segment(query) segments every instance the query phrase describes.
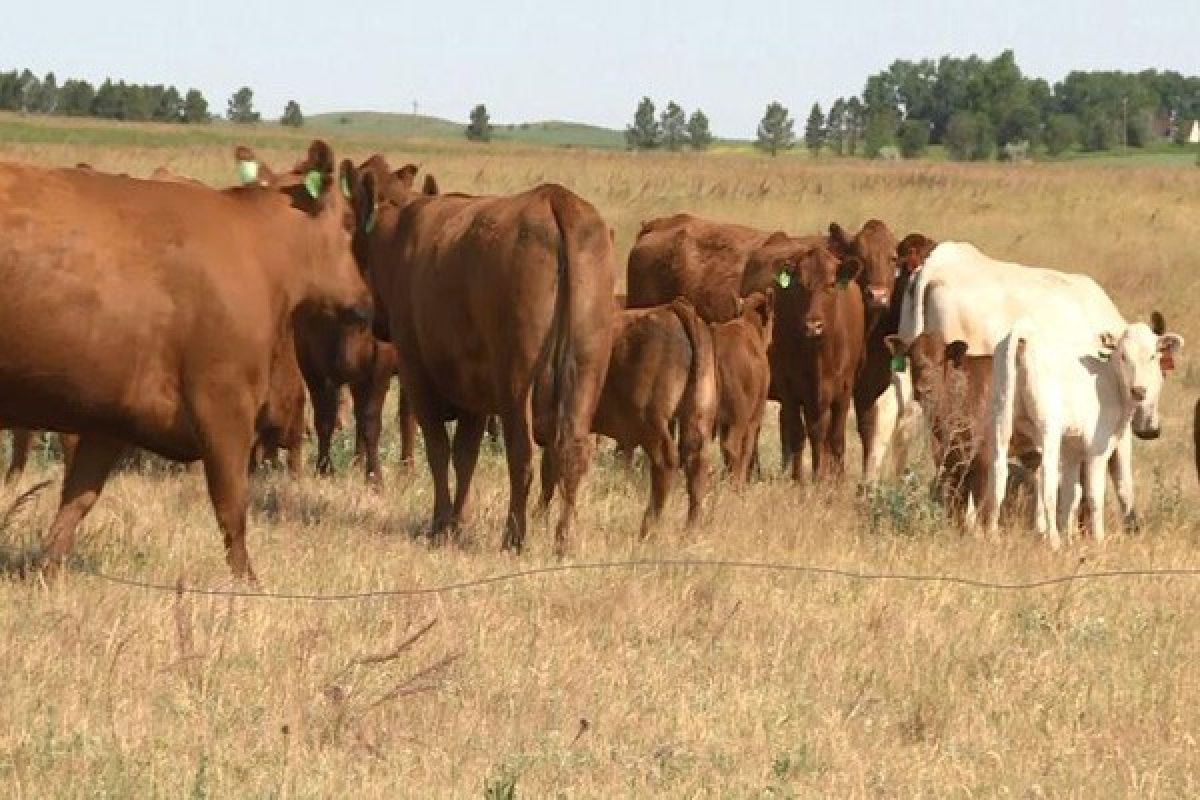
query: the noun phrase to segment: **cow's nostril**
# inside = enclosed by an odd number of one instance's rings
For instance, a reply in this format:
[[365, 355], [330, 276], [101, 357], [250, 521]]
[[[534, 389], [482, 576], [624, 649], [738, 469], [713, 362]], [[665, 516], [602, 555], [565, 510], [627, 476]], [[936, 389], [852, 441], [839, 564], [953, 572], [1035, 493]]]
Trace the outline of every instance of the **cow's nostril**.
[[1134, 400], [1138, 402], [1143, 402], [1146, 398], [1147, 392], [1144, 387], [1133, 387], [1131, 390], [1131, 394]]

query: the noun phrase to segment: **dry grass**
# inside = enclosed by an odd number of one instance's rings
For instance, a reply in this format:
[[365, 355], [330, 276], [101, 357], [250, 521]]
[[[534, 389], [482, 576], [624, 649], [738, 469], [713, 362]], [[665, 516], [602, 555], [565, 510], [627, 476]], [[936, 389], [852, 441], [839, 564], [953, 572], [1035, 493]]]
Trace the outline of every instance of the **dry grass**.
[[[573, 572], [439, 595], [332, 603], [213, 598], [137, 591], [74, 574], [49, 587], [12, 577], [0, 580], [0, 785], [8, 796], [287, 797], [505, 796], [507, 788], [527, 797], [1196, 796], [1200, 791], [1199, 580], [1186, 578], [1104, 580], [1026, 592], [974, 590], [938, 583], [861, 582], [796, 574], [709, 569], [643, 569]], [[392, 157], [421, 161], [450, 189], [508, 192], [545, 179], [563, 182], [598, 204], [627, 248], [640, 219], [680, 209], [798, 232], [880, 216], [897, 230], [968, 239], [997, 254], [1096, 274], [1131, 317], [1158, 307], [1197, 346], [1200, 332], [1189, 312], [1198, 298], [1200, 170], [967, 167], [809, 163], [728, 156], [710, 158], [415, 147]], [[676, 496], [660, 533], [644, 545], [634, 541], [646, 490], [604, 462], [592, 472], [581, 507], [575, 561], [682, 556], [821, 564], [854, 569], [1023, 579], [1100, 568], [1200, 566], [1187, 419], [1197, 381], [1187, 368], [1168, 389], [1165, 439], [1137, 445], [1138, 498], [1148, 525], [1140, 536], [1115, 535], [1103, 549], [1080, 543], [1054, 556], [1023, 532], [986, 542], [947, 531], [917, 490], [894, 485], [869, 514], [847, 486], [827, 492], [770, 480], [738, 495], [719, 487], [707, 521], [690, 535], [673, 529], [684, 503]], [[472, 521], [458, 546], [430, 547], [420, 537], [430, 505], [429, 480], [393, 474], [384, 494], [368, 493], [354, 475], [332, 481], [263, 479], [255, 487], [250, 543], [267, 590], [313, 592], [428, 586], [548, 562], [551, 535], [541, 519], [530, 530], [531, 551], [519, 559], [497, 553], [506, 489], [501, 457], [489, 451], [477, 475]], [[228, 577], [201, 481], [196, 476], [131, 473], [115, 479], [84, 528], [77, 552], [88, 567], [173, 585], [227, 586]], [[114, 150], [67, 145], [0, 147], [10, 157], [147, 173], [160, 162], [217, 183], [230, 174], [227, 148]], [[10, 559], [28, 549], [48, 524], [54, 500], [47, 491], [2, 531]], [[269, 151], [272, 161], [289, 164], [295, 154]], [[58, 474], [47, 466], [26, 482]]]

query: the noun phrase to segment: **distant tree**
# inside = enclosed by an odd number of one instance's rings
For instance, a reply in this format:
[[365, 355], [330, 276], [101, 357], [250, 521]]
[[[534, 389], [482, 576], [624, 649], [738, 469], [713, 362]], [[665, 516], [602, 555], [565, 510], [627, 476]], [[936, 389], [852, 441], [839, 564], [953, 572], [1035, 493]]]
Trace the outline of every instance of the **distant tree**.
[[280, 120], [281, 125], [290, 127], [299, 128], [304, 125], [304, 116], [298, 103], [294, 100], [289, 100], [286, 105]]
[[53, 113], [57, 110], [59, 89], [54, 72], [48, 72], [42, 81], [30, 105], [30, 110], [48, 114]]
[[655, 113], [655, 105], [649, 97], [643, 97], [636, 110], [633, 125], [626, 127], [626, 144], [629, 149], [652, 149], [658, 147], [661, 142], [661, 129]]
[[930, 139], [930, 124], [927, 120], [915, 119], [906, 119], [900, 126], [898, 141], [901, 154], [906, 158], [917, 158], [925, 151]]
[[846, 103], [844, 99], [839, 97], [832, 103], [825, 122], [827, 140], [834, 153], [839, 156], [843, 155], [845, 151], [846, 135], [845, 129]]
[[788, 109], [778, 102], [772, 102], [767, 107], [763, 118], [758, 125], [756, 147], [775, 157], [780, 150], [790, 149], [794, 144], [795, 139], [794, 128], [794, 120], [790, 117]]
[[211, 119], [207, 101], [200, 90], [192, 88], [187, 91], [184, 100], [182, 115], [183, 122], [191, 124], [201, 124], [208, 123]]
[[814, 158], [818, 156], [826, 141], [827, 133], [825, 126], [825, 116], [819, 104], [814, 102], [806, 122], [804, 137], [806, 146]]
[[1078, 144], [1080, 136], [1080, 124], [1074, 115], [1060, 113], [1051, 115], [1047, 121], [1043, 137], [1047, 152], [1050, 156], [1059, 156], [1072, 147]]
[[994, 131], [987, 116], [978, 112], [961, 111], [954, 114], [948, 122], [944, 138], [944, 142], [947, 152], [953, 160], [986, 160], [990, 158], [995, 147]]
[[72, 116], [89, 116], [92, 112], [92, 106], [95, 96], [95, 89], [87, 80], [66, 80], [62, 86], [58, 95], [57, 113]]
[[492, 129], [490, 118], [485, 105], [479, 103], [470, 111], [469, 123], [466, 127], [465, 132], [467, 140], [478, 142], [486, 142], [490, 141]]
[[179, 122], [183, 121], [184, 100], [174, 86], [164, 88], [156, 87], [159, 91], [155, 92], [156, 98], [155, 106], [152, 115], [155, 120], [169, 122]]
[[885, 107], [868, 114], [863, 132], [863, 146], [864, 154], [869, 158], [877, 158], [882, 148], [896, 145], [897, 130], [899, 126], [897, 112]]
[[861, 101], [857, 96], [849, 98], [846, 104], [844, 125], [846, 142], [846, 154], [852, 156], [856, 155], [862, 137], [864, 126], [864, 109]]
[[663, 145], [667, 150], [674, 151], [682, 150], [687, 140], [687, 118], [684, 110], [672, 100], [663, 112], [660, 118], [660, 127]]
[[18, 109], [22, 111], [36, 111], [41, 88], [41, 82], [27, 67], [21, 73], [18, 79], [19, 103]]
[[243, 124], [260, 122], [261, 116], [253, 107], [253, 90], [244, 85], [230, 97], [227, 104], [226, 116], [230, 121]]
[[711, 145], [713, 138], [709, 125], [709, 121], [704, 112], [698, 109], [689, 118], [687, 124], [687, 134], [689, 145], [693, 150], [704, 151]]
[[1118, 142], [1118, 131], [1120, 124], [1113, 116], [1100, 108], [1087, 108], [1080, 117], [1080, 124], [1081, 128], [1080, 139], [1083, 149], [1089, 151], [1102, 151], [1112, 149]]

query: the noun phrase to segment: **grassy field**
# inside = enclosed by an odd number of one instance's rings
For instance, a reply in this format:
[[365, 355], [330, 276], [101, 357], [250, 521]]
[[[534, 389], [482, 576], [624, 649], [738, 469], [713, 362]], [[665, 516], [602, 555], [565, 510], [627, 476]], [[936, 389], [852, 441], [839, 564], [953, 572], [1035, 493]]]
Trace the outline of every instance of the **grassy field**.
[[[865, 581], [787, 571], [645, 567], [557, 573], [443, 593], [330, 602], [188, 596], [130, 588], [75, 572], [47, 587], [32, 579], [0, 578], [0, 785], [9, 797], [1046, 797], [1193, 797], [1200, 794], [1199, 580], [1185, 577], [1104, 579], [1023, 591], [991, 590], [937, 582]], [[333, 138], [339, 152], [358, 158], [377, 148], [436, 174], [444, 190], [507, 192], [558, 180], [593, 201], [614, 227], [622, 257], [642, 219], [679, 210], [800, 233], [881, 217], [896, 231], [970, 240], [998, 256], [1094, 274], [1131, 319], [1157, 309], [1198, 347], [1200, 169], [1151, 166], [897, 164], [555, 150], [506, 143], [485, 149], [434, 139], [402, 142], [365, 134]], [[698, 530], [680, 531], [684, 502], [675, 496], [661, 530], [645, 543], [635, 539], [647, 489], [601, 456], [587, 480], [569, 564], [608, 560], [690, 558], [820, 565], [855, 571], [963, 576], [1005, 583], [1110, 568], [1200, 568], [1200, 519], [1188, 437], [1200, 372], [1184, 363], [1166, 390], [1164, 438], [1136, 445], [1137, 489], [1145, 531], [1053, 553], [1019, 529], [994, 541], [958, 535], [923, 497], [927, 455], [915, 453], [916, 478], [892, 480], [875, 500], [857, 500], [853, 487], [796, 487], [776, 476], [736, 494], [719, 482]], [[375, 494], [347, 469], [335, 480], [260, 478], [254, 484], [249, 544], [267, 591], [331, 593], [435, 586], [554, 563], [548, 522], [535, 520], [525, 556], [498, 553], [507, 488], [501, 453], [488, 449], [477, 475], [470, 521], [459, 543], [434, 548], [421, 537], [432, 502], [428, 475], [387, 471], [387, 489]], [[149, 471], [116, 477], [82, 530], [76, 553], [86, 569], [172, 586], [229, 586], [218, 535], [199, 476]], [[232, 181], [231, 141], [147, 128], [146, 141], [114, 145], [103, 125], [31, 141], [6, 136], [0, 120], [0, 157], [146, 174], [161, 163], [219, 185]], [[24, 480], [54, 483], [0, 523], [9, 559], [29, 550], [50, 522], [60, 469], [44, 463]], [[248, 131], [267, 161], [288, 165], [304, 146], [304, 136]], [[779, 461], [773, 435], [766, 434], [764, 458]], [[8, 508], [19, 489], [6, 488], [0, 506]]]

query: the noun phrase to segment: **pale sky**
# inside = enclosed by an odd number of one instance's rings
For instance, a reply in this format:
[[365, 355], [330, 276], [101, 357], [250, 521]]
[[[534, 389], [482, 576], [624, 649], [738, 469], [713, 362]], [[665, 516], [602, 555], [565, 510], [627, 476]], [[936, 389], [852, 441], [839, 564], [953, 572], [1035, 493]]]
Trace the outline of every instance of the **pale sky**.
[[643, 93], [654, 98], [660, 109], [673, 98], [689, 112], [702, 107], [718, 136], [750, 137], [768, 101], [780, 100], [802, 121], [813, 101], [860, 93], [866, 77], [896, 60], [976, 53], [988, 59], [1011, 47], [1025, 73], [1055, 82], [1071, 70], [1167, 68], [1200, 75], [1200, 0], [1046, 2], [866, 0], [857, 3], [762, 0], [751, 2], [612, 0], [579, 4], [541, 0], [352, 3], [332, 0], [263, 3], [229, 0], [175, 3], [152, 0], [62, 0], [50, 3], [7, 2], [0, 31], [0, 69], [24, 68], [99, 82], [105, 77], [202, 89], [215, 113], [224, 113], [227, 97], [242, 84], [254, 88], [256, 105], [266, 118], [278, 118], [287, 99], [296, 99], [306, 113], [340, 110], [411, 111], [414, 98], [422, 112], [464, 121], [473, 104], [484, 102], [496, 123], [555, 118], [624, 127]]

